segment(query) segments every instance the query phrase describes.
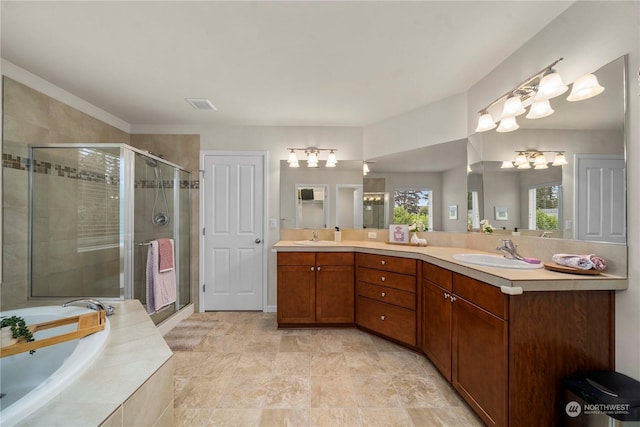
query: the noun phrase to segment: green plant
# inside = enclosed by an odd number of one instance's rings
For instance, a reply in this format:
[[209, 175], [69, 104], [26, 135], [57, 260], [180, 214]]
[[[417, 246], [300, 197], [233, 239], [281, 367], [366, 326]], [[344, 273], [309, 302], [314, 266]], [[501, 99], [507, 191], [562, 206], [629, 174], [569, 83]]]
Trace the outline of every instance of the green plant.
[[0, 328], [3, 328], [9, 326], [12, 332], [12, 338], [16, 339], [22, 337], [28, 342], [34, 341], [33, 335], [27, 326], [23, 318], [18, 316], [12, 316], [0, 319]]

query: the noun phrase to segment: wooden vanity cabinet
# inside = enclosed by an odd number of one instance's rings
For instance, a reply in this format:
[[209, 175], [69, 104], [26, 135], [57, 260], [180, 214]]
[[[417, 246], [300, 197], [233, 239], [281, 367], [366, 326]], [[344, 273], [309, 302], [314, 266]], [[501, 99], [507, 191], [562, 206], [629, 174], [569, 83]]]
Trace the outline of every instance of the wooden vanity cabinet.
[[355, 278], [354, 253], [348, 252], [278, 252], [277, 261], [278, 266], [277, 319], [279, 325], [348, 324], [354, 324], [354, 282]]
[[410, 259], [361, 253], [357, 255], [356, 324], [361, 327], [413, 347], [417, 345], [416, 311], [417, 307], [416, 294], [417, 260]]

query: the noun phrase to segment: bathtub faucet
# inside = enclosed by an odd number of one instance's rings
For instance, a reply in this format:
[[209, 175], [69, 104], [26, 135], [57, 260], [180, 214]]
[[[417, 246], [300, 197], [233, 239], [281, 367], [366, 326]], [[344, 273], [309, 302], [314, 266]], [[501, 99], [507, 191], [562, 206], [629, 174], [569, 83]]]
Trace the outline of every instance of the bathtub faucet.
[[90, 298], [81, 298], [73, 300], [67, 302], [62, 305], [63, 307], [67, 307], [71, 305], [83, 304], [89, 308], [98, 311], [105, 311], [107, 316], [111, 315], [115, 312], [115, 308], [110, 305], [106, 306], [100, 301], [96, 299]]

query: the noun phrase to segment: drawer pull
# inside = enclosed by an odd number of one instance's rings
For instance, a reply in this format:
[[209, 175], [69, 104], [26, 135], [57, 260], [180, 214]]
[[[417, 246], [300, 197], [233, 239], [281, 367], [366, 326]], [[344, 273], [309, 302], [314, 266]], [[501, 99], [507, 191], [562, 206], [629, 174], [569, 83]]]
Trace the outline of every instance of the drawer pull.
[[381, 296], [384, 297], [386, 296], [386, 292], [381, 292]]
[[386, 279], [383, 275], [381, 278], [382, 283], [383, 281], [384, 283]]
[[453, 303], [456, 299], [456, 297], [452, 296], [450, 296], [451, 303]]
[[385, 319], [385, 315], [381, 315], [380, 317], [381, 321], [384, 321]]
[[311, 271], [315, 271], [315, 267], [311, 267]]
[[386, 261], [385, 260], [381, 260], [381, 264], [384, 265], [386, 264]]
[[320, 271], [321, 269], [321, 268], [319, 265], [317, 268], [317, 271]]
[[449, 294], [445, 292], [444, 294], [444, 298], [446, 299], [450, 298], [450, 294]]

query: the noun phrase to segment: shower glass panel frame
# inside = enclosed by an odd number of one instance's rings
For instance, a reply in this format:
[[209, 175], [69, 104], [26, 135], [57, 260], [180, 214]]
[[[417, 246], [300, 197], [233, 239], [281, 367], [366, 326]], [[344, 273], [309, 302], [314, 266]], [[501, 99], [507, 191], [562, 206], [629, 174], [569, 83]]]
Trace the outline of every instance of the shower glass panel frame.
[[[133, 299], [141, 296], [146, 299], [145, 282], [136, 279], [145, 276], [148, 241], [161, 237], [174, 238], [175, 268], [178, 287], [176, 303], [151, 316], [156, 324], [191, 302], [190, 285], [190, 172], [177, 165], [139, 149], [124, 144], [112, 143], [88, 143], [84, 144], [46, 144], [30, 146], [29, 191], [29, 299], [93, 297], [109, 300]], [[149, 199], [149, 191], [161, 204], [169, 217], [166, 225], [147, 227], [147, 234], [136, 231], [136, 223], [152, 218], [144, 201]], [[140, 170], [137, 165], [144, 164], [155, 164], [157, 169], [149, 179], [140, 179]], [[92, 221], [103, 229], [108, 231], [86, 230]], [[118, 215], [117, 222], [118, 236], [115, 240], [115, 210], [117, 205]], [[99, 217], [93, 221], [92, 215]]]

